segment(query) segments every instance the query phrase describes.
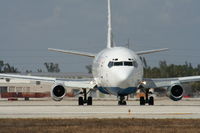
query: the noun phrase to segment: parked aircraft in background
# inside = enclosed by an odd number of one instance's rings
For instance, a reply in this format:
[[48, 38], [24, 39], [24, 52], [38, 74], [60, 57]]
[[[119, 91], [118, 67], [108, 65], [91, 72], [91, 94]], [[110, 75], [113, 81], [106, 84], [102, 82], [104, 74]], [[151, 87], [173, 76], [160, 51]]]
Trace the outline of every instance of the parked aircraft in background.
[[108, 24], [107, 47], [103, 50], [98, 53], [99, 54], [76, 51], [64, 50], [49, 48], [50, 51], [62, 52], [63, 53], [89, 57], [93, 59], [92, 74], [93, 72], [93, 79], [89, 81], [84, 81], [70, 80], [72, 81], [64, 80], [60, 80], [55, 78], [51, 78], [32, 76], [14, 75], [4, 74], [0, 74], [0, 77], [7, 78], [13, 78], [28, 79], [32, 80], [41, 81], [53, 82], [54, 84], [51, 90], [51, 95], [54, 100], [58, 101], [62, 100], [66, 93], [68, 87], [73, 88], [79, 88], [82, 92], [82, 96], [79, 97], [78, 104], [81, 105], [87, 104], [88, 105], [92, 105], [92, 97], [87, 95], [91, 89], [97, 89], [101, 92], [107, 94], [116, 95], [118, 98], [118, 105], [126, 105], [125, 96], [134, 93], [138, 90], [142, 91], [146, 94], [145, 98], [144, 96], [140, 97], [140, 105], [144, 105], [147, 103], [150, 105], [154, 105], [154, 98], [148, 95], [150, 88], [154, 88], [163, 87], [167, 88], [167, 94], [172, 100], [177, 101], [182, 99], [184, 90], [181, 84], [185, 82], [200, 81], [200, 76], [195, 76], [174, 78], [154, 79], [147, 79], [143, 78], [143, 65], [139, 57], [141, 55], [147, 54], [169, 50], [167, 48], [152, 50], [135, 52], [130, 49], [123, 47], [117, 47], [114, 43], [112, 36], [111, 15], [111, 0], [108, 0]]

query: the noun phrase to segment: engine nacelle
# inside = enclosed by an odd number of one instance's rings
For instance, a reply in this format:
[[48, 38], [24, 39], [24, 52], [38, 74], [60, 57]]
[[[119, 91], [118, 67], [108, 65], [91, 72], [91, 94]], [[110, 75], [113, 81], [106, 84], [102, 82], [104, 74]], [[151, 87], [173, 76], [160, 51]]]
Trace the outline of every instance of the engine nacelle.
[[66, 90], [62, 84], [56, 84], [55, 86], [54, 84], [51, 90], [51, 96], [53, 100], [57, 101], [61, 101], [64, 97], [65, 96], [67, 91]]
[[182, 99], [184, 90], [182, 86], [179, 84], [175, 84], [171, 86], [167, 89], [167, 96], [171, 99], [175, 101], [178, 101]]

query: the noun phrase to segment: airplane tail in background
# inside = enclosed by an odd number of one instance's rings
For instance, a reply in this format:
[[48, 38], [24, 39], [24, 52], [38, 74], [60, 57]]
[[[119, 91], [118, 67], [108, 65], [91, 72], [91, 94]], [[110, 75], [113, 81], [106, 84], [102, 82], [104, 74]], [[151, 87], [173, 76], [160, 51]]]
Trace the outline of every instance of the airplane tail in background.
[[108, 29], [107, 42], [107, 48], [111, 48], [115, 46], [114, 45], [112, 33], [112, 29], [111, 16], [111, 0], [108, 0]]

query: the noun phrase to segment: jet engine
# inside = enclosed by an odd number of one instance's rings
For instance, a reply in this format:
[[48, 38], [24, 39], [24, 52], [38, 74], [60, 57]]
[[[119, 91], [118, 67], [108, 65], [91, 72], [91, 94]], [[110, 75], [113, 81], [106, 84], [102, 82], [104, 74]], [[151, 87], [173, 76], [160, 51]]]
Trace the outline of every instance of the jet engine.
[[64, 97], [66, 94], [66, 90], [62, 84], [57, 84], [53, 85], [53, 86], [51, 90], [51, 96], [53, 100], [57, 101], [61, 101]]
[[179, 84], [175, 84], [171, 86], [167, 89], [167, 96], [174, 101], [178, 101], [182, 99], [184, 90], [182, 86]]

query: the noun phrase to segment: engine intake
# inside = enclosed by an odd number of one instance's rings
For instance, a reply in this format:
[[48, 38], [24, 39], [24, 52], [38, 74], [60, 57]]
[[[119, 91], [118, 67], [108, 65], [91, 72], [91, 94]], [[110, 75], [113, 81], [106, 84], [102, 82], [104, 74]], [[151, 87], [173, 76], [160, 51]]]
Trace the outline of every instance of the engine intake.
[[54, 85], [52, 88], [51, 95], [52, 99], [56, 101], [61, 101], [65, 95], [66, 94], [66, 90], [63, 85]]
[[176, 101], [178, 101], [182, 99], [183, 95], [183, 93], [184, 91], [182, 86], [178, 84], [174, 84], [176, 85], [172, 85], [172, 86], [168, 88], [167, 93], [168, 97], [173, 100]]

